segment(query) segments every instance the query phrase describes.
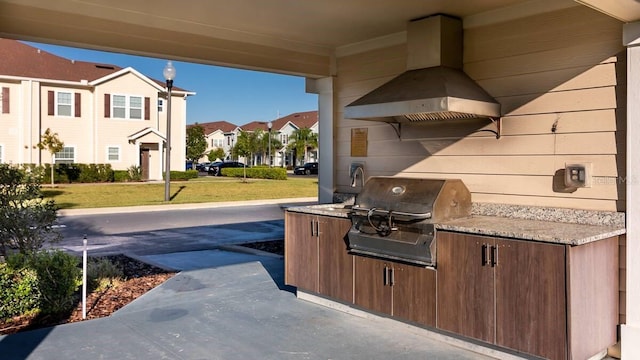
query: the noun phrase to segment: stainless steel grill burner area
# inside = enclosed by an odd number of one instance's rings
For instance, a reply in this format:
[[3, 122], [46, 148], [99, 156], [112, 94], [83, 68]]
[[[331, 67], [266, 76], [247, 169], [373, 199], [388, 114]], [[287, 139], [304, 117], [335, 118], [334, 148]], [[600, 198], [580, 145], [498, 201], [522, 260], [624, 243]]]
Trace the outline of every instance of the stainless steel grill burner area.
[[462, 181], [457, 179], [431, 179], [388, 177], [371, 177], [366, 183], [362, 191], [357, 197], [352, 210], [352, 226], [348, 234], [349, 248], [352, 253], [391, 259], [424, 266], [435, 266], [436, 261], [434, 224], [451, 219], [469, 216], [471, 211], [471, 195]]

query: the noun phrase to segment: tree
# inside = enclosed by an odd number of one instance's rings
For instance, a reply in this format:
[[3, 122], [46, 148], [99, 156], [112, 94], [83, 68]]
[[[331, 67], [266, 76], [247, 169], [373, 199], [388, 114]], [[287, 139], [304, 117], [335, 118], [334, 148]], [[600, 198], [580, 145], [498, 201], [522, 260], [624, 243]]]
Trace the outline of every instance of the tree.
[[225, 153], [223, 149], [221, 148], [211, 149], [207, 156], [208, 160], [211, 162], [215, 161], [217, 159], [224, 159], [225, 155]]
[[45, 132], [41, 137], [41, 141], [37, 145], [40, 150], [44, 150], [45, 149], [49, 151], [51, 155], [51, 186], [54, 187], [54, 170], [55, 154], [63, 150], [64, 148], [64, 144], [59, 138], [57, 133], [52, 133], [50, 128], [46, 128]]
[[318, 146], [318, 138], [317, 134], [313, 133], [311, 129], [307, 128], [303, 128], [294, 130], [291, 136], [291, 141], [288, 148], [296, 151], [296, 154], [304, 154], [303, 162], [308, 162], [308, 150], [316, 149]]
[[[255, 136], [253, 132], [247, 132], [241, 130], [238, 136], [236, 145], [234, 147], [233, 151], [238, 155], [246, 158], [252, 155], [255, 150], [256, 146], [254, 140]], [[246, 181], [246, 165], [245, 163], [243, 174], [243, 181]]]
[[60, 240], [61, 236], [53, 226], [57, 221], [56, 207], [53, 200], [44, 200], [41, 193], [40, 180], [40, 174], [30, 173], [7, 164], [0, 164], [0, 255], [6, 256], [8, 248], [17, 248], [21, 253], [32, 254], [42, 247], [46, 241], [55, 242]]
[[252, 163], [249, 165], [254, 165], [254, 155], [259, 152], [261, 147], [260, 140], [262, 136], [263, 131], [258, 129], [258, 130], [252, 132], [246, 131], [241, 130], [238, 136], [236, 145], [234, 147], [234, 154], [242, 156], [248, 159], [248, 161]]
[[186, 159], [191, 161], [197, 163], [199, 160], [205, 153], [207, 147], [206, 136], [205, 138], [204, 128], [197, 124], [187, 129], [186, 150]]

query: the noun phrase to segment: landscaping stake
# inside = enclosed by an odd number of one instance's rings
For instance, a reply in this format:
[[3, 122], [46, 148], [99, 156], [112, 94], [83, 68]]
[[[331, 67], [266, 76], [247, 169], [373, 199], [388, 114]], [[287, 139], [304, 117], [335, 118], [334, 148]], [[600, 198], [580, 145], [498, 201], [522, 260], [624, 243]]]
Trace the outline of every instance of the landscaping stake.
[[82, 320], [86, 319], [86, 303], [87, 281], [87, 239], [86, 234], [83, 239], [83, 253], [82, 284]]

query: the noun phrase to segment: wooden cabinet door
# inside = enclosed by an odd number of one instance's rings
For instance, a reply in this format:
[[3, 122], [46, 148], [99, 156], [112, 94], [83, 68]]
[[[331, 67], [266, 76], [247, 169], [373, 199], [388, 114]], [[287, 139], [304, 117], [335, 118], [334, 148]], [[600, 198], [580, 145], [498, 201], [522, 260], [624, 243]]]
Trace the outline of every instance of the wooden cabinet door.
[[395, 264], [393, 270], [393, 316], [428, 326], [435, 327], [436, 323], [436, 270], [407, 265]]
[[497, 263], [495, 267], [496, 327], [496, 345], [551, 359], [567, 359], [566, 291], [565, 248], [561, 245], [497, 239], [496, 243], [497, 251]]
[[390, 262], [359, 256], [355, 256], [354, 283], [354, 303], [361, 307], [381, 313], [391, 314], [392, 308], [392, 287], [389, 285], [388, 270], [391, 266]]
[[285, 283], [296, 287], [314, 292], [318, 291], [318, 239], [316, 235], [317, 229], [317, 216], [298, 213], [286, 212], [285, 217]]
[[494, 239], [485, 237], [445, 232], [439, 232], [437, 238], [437, 306], [438, 312], [437, 327], [444, 330], [493, 343], [495, 339], [494, 282], [494, 273], [492, 267], [483, 262], [487, 256], [483, 246], [493, 246]]
[[348, 253], [346, 237], [351, 226], [351, 221], [347, 219], [336, 218], [322, 216], [318, 217], [320, 233], [318, 242], [319, 254], [319, 275], [318, 290], [320, 294], [349, 303], [353, 303], [353, 256]]

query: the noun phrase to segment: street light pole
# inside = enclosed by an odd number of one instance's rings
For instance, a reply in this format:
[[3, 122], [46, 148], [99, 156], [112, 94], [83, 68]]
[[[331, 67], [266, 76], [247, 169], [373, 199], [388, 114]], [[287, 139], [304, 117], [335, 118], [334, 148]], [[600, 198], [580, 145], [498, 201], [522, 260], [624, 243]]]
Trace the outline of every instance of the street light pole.
[[170, 202], [170, 160], [171, 138], [171, 95], [173, 84], [173, 80], [176, 74], [176, 71], [171, 61], [168, 61], [163, 71], [163, 75], [166, 81], [167, 91], [167, 122], [165, 150], [166, 159], [165, 160], [165, 202]]
[[267, 125], [268, 127], [268, 162], [270, 168], [271, 166], [271, 137], [272, 123], [270, 120]]

